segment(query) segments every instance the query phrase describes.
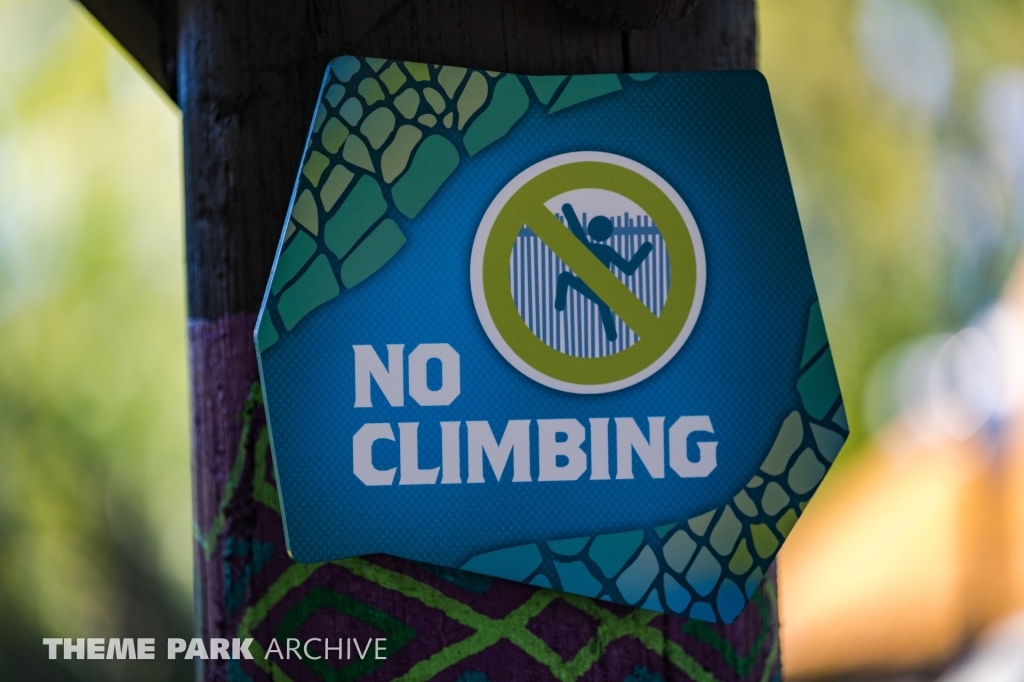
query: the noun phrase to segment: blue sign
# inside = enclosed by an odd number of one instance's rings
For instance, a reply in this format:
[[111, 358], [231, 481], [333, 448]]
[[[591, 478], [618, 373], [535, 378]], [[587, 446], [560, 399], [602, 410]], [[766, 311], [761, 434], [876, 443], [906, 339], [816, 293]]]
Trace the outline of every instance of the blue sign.
[[398, 61], [342, 57], [332, 62], [325, 76], [255, 335], [289, 550], [298, 562], [314, 562], [379, 552], [714, 622], [736, 619], [848, 436], [848, 428], [766, 82], [757, 71], [536, 77]]

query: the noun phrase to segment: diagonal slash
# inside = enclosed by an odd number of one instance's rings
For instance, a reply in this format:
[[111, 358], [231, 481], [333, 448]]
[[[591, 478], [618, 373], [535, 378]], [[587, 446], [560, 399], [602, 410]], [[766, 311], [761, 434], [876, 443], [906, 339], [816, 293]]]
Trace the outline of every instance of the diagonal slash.
[[605, 266], [556, 218], [543, 206], [528, 208], [525, 221], [533, 232], [582, 280], [596, 293], [601, 300], [627, 324], [641, 339], [654, 338], [666, 333], [664, 324]]

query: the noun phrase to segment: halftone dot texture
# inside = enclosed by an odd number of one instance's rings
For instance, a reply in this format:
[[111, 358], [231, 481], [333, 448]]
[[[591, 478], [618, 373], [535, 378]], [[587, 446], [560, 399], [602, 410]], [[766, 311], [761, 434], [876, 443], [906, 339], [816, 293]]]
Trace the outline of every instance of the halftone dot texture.
[[552, 113], [622, 89], [621, 81], [634, 82], [626, 75], [579, 75], [548, 85], [530, 86], [539, 79], [461, 68], [400, 61], [367, 60], [345, 55], [333, 61], [326, 72], [256, 334], [257, 347], [261, 352], [272, 346], [314, 309], [361, 283], [391, 260], [406, 242], [402, 227], [406, 229], [462, 162], [505, 136], [524, 115], [532, 101], [549, 103]]
[[625, 532], [520, 545], [477, 555], [461, 567], [467, 570], [669, 613], [678, 613], [703, 621], [733, 623], [762, 580], [779, 549], [848, 437], [841, 398], [818, 305], [816, 301], [808, 312], [807, 331], [797, 385], [802, 404], [785, 418], [756, 475], [729, 503], [683, 522]]
[[[712, 622], [729, 623], [739, 615], [849, 433], [767, 88], [757, 72], [532, 77], [397, 61], [341, 57], [326, 72], [255, 335], [290, 549], [301, 562], [381, 552]], [[503, 361], [480, 328], [469, 291], [469, 255], [479, 221], [493, 197], [520, 171], [545, 158], [572, 151], [600, 151], [635, 159], [667, 180], [692, 210], [704, 242], [708, 277], [702, 312], [682, 351], [659, 372], [629, 389], [598, 396], [569, 395], [537, 385]], [[498, 438], [509, 419], [634, 417], [645, 434], [649, 416], [664, 416], [668, 427], [679, 415], [711, 415], [719, 463], [708, 479], [650, 478], [637, 459], [631, 481], [594, 481], [518, 484], [485, 468], [486, 484], [366, 488], [352, 476], [351, 435], [365, 423], [419, 422], [421, 468], [440, 466], [440, 421], [488, 420]], [[407, 397], [403, 408], [391, 408], [374, 386], [372, 408], [353, 410], [352, 344], [370, 344], [383, 359], [393, 343], [450, 343], [461, 356], [462, 394], [450, 407], [420, 407]], [[373, 459], [380, 469], [398, 465], [397, 443], [375, 445]], [[466, 480], [466, 425], [462, 425], [462, 480]]]

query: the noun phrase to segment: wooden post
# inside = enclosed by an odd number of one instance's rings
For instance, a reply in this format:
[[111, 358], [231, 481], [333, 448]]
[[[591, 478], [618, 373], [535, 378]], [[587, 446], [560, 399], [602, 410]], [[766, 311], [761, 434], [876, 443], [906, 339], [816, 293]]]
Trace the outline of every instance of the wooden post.
[[[82, 0], [181, 106], [183, 116], [189, 323], [192, 374], [197, 637], [255, 637], [253, 661], [208, 660], [199, 675], [206, 680], [437, 679], [471, 682], [517, 680], [771, 680], [779, 675], [778, 625], [773, 576], [769, 577], [736, 623], [725, 628], [579, 598], [561, 598], [532, 587], [379, 556], [317, 566], [296, 565], [287, 557], [267, 444], [252, 336], [323, 71], [329, 59], [344, 54], [385, 57], [531, 74], [754, 68], [757, 62], [754, 0], [562, 0], [597, 19], [549, 0], [400, 0], [373, 2], [174, 0]], [[388, 660], [357, 659], [336, 673], [322, 661], [283, 661], [273, 669], [261, 654], [275, 637], [284, 649], [286, 638], [388, 637]]]

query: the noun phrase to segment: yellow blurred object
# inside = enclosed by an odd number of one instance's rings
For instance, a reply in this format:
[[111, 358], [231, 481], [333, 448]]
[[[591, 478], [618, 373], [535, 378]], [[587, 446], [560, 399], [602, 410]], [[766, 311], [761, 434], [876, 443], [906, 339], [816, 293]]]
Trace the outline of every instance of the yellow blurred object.
[[[1007, 425], [993, 456], [983, 432], [964, 442], [932, 435], [923, 441], [907, 414], [900, 417], [843, 473], [826, 479], [779, 556], [779, 570], [783, 663], [788, 678], [808, 678], [868, 670], [912, 670], [943, 666], [985, 628], [1024, 607], [1024, 412], [1019, 412]], [[1003, 303], [1024, 317], [1024, 260], [1007, 288]]]
[[[1012, 603], [1024, 606], [1024, 409], [1009, 426], [1006, 458], [1002, 479], [1004, 483], [1003, 496], [1006, 514], [1005, 518], [1006, 564], [1008, 575], [1008, 587]], [[1004, 300], [1013, 309], [1024, 316], [1024, 258], [1022, 258], [1008, 284]], [[1020, 351], [1024, 363], [1024, 347]]]

